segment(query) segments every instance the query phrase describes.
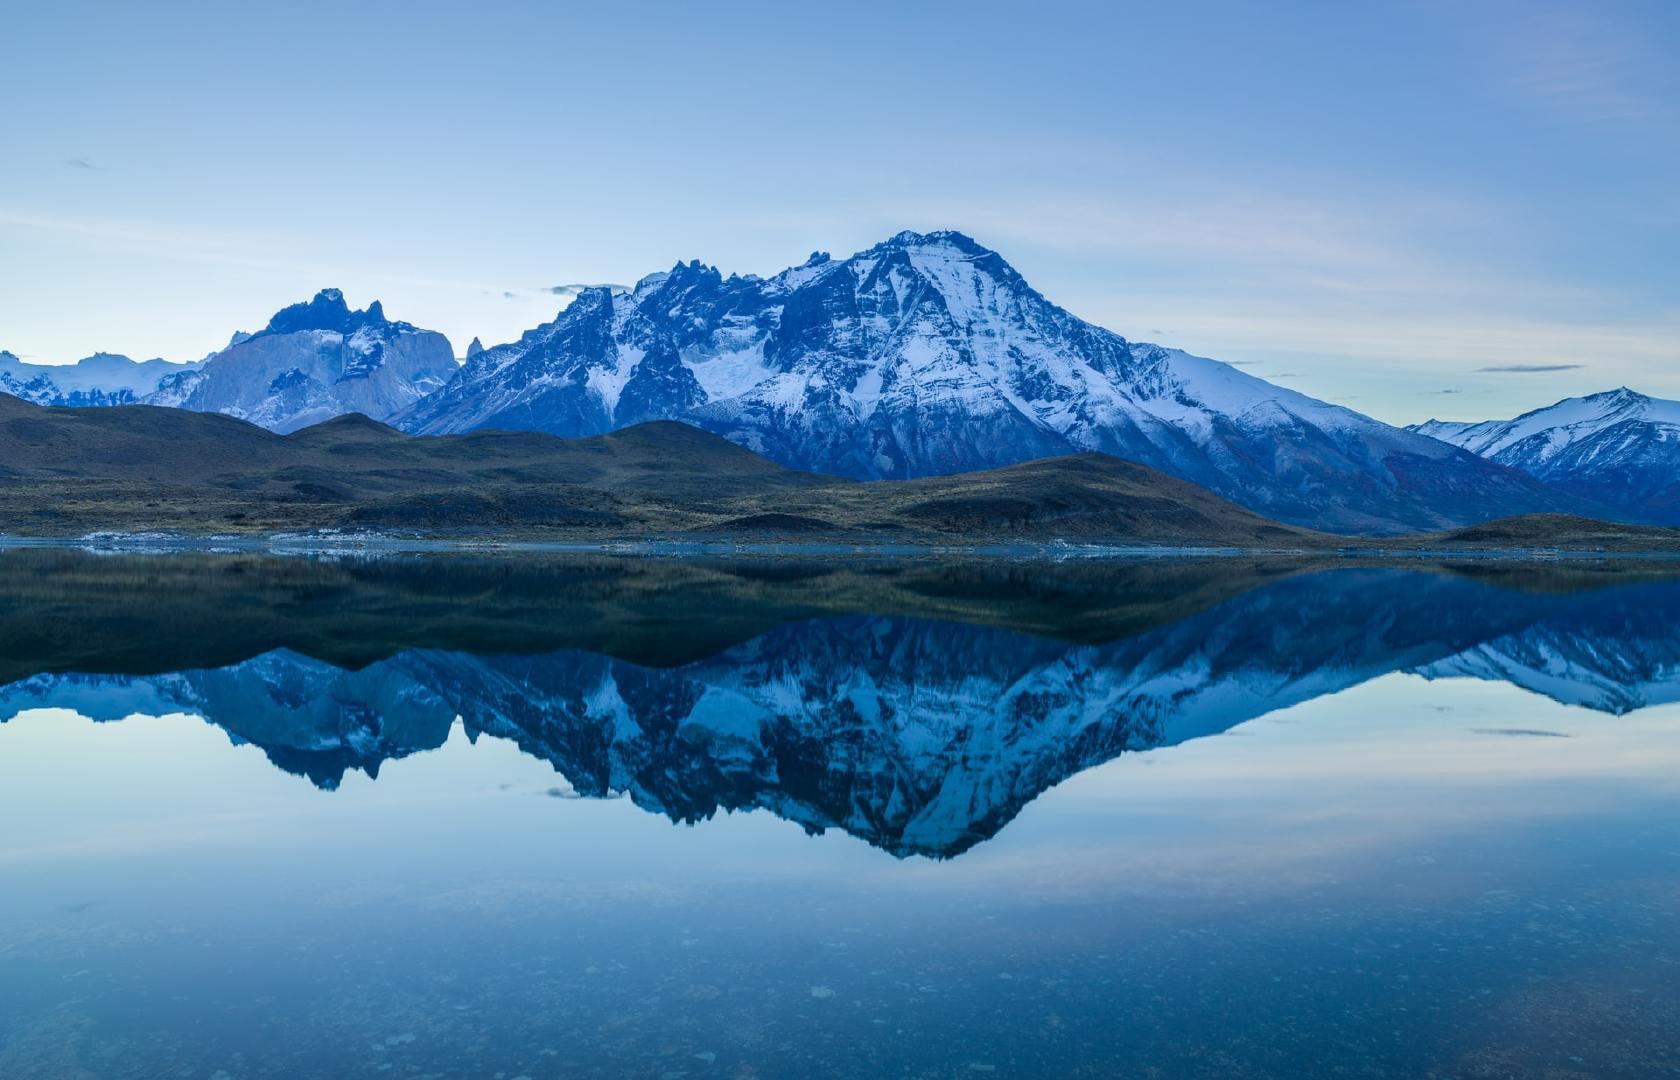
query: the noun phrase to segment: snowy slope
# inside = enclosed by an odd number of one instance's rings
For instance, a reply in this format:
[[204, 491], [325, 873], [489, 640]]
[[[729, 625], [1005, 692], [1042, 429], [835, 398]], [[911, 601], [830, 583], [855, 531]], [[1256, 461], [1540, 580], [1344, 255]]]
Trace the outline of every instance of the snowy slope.
[[71, 364], [36, 364], [24, 362], [8, 351], [0, 351], [0, 391], [45, 406], [96, 407], [132, 403], [155, 390], [159, 382], [170, 375], [193, 370], [197, 364], [180, 364], [158, 359], [138, 362], [122, 355], [99, 353]]
[[1652, 398], [1624, 388], [1560, 402], [1510, 420], [1460, 423], [1433, 420], [1411, 427], [1413, 431], [1455, 444], [1501, 464], [1521, 470], [1562, 491], [1612, 507], [1634, 518], [1668, 524], [1680, 524], [1680, 402]]
[[957, 232], [903, 233], [842, 261], [821, 254], [771, 278], [728, 276], [694, 261], [645, 278], [632, 290], [587, 289], [552, 322], [471, 358], [453, 383], [416, 404], [396, 422], [412, 432], [441, 433], [492, 427], [591, 435], [655, 417], [687, 420], [794, 467], [864, 478], [901, 478], [972, 470], [1081, 450], [1100, 450], [1141, 462], [1205, 486], [1254, 510], [1294, 523], [1348, 531], [1394, 532], [1459, 524], [1501, 514], [1560, 508], [1560, 499], [1526, 476], [1486, 463], [1453, 447], [1268, 383], [1225, 364], [1152, 344], [1135, 343], [1077, 318], [1039, 295], [1000, 256]]

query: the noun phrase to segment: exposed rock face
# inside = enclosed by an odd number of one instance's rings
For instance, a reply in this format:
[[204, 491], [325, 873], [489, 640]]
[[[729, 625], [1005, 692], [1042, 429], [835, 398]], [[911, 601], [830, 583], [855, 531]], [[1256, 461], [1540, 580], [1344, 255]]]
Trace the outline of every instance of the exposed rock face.
[[360, 413], [385, 422], [451, 379], [458, 369], [449, 342], [443, 335], [386, 318], [379, 301], [360, 312], [349, 309], [338, 289], [326, 289], [309, 301], [280, 310], [263, 330], [251, 335], [237, 334], [227, 348], [206, 359], [198, 369], [166, 377], [143, 402], [235, 416], [279, 432], [289, 432], [348, 413]]

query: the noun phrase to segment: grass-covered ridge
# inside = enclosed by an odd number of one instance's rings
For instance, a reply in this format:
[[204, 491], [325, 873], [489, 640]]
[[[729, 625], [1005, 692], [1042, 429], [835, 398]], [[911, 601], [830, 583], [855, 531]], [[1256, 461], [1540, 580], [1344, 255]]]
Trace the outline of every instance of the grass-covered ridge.
[[354, 414], [284, 436], [224, 415], [142, 406], [93, 409], [43, 408], [0, 394], [0, 533], [65, 538], [103, 530], [255, 535], [334, 528], [462, 540], [787, 539], [957, 544], [1066, 542], [1282, 550], [1372, 550], [1680, 552], [1680, 530], [1553, 515], [1506, 518], [1448, 532], [1378, 540], [1333, 535], [1278, 523], [1147, 466], [1095, 452], [1050, 458], [990, 470], [906, 481], [861, 482], [789, 469], [733, 443], [681, 423], [660, 420], [589, 438], [564, 439], [540, 433], [481, 431], [460, 435], [414, 437]]
[[715, 436], [676, 422], [651, 422], [590, 439], [563, 439], [535, 433], [489, 432], [430, 437], [408, 436], [360, 416], [346, 416], [284, 437], [229, 417], [141, 406], [88, 410], [48, 409], [0, 397], [0, 458], [6, 469], [0, 491], [0, 532], [68, 536], [98, 529], [263, 532], [328, 527], [355, 527], [453, 536], [628, 537], [655, 535], [788, 535], [940, 540], [1071, 538], [1237, 546], [1295, 546], [1320, 540], [1311, 532], [1277, 524], [1197, 487], [1143, 466], [1098, 454], [1053, 458], [989, 471], [903, 482], [861, 483], [791, 470]]

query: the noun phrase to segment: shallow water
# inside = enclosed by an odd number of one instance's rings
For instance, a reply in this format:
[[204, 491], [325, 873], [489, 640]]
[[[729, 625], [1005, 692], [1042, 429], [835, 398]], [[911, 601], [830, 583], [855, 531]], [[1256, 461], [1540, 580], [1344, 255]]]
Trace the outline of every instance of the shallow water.
[[893, 562], [408, 559], [364, 562], [11, 552], [0, 564], [0, 1076], [645, 1076], [1642, 1077], [1680, 1074], [1680, 579], [1584, 569], [1301, 567], [1236, 560], [1077, 565]]

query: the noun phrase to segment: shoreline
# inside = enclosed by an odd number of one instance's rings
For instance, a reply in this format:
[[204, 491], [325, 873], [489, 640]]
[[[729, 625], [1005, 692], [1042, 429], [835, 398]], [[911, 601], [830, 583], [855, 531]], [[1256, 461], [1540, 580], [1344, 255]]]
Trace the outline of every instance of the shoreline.
[[1333, 547], [1249, 547], [1188, 543], [971, 540], [966, 542], [811, 539], [739, 539], [681, 536], [560, 540], [407, 536], [367, 532], [317, 532], [254, 534], [201, 534], [140, 530], [102, 530], [75, 536], [46, 536], [0, 533], [0, 550], [60, 549], [109, 554], [264, 554], [300, 556], [584, 554], [652, 558], [698, 558], [703, 557], [988, 558], [1033, 561], [1257, 558], [1337, 561], [1402, 560], [1532, 562], [1680, 561], [1680, 549], [1603, 549], [1509, 546], [1469, 547], [1408, 546], [1350, 538], [1350, 544]]

